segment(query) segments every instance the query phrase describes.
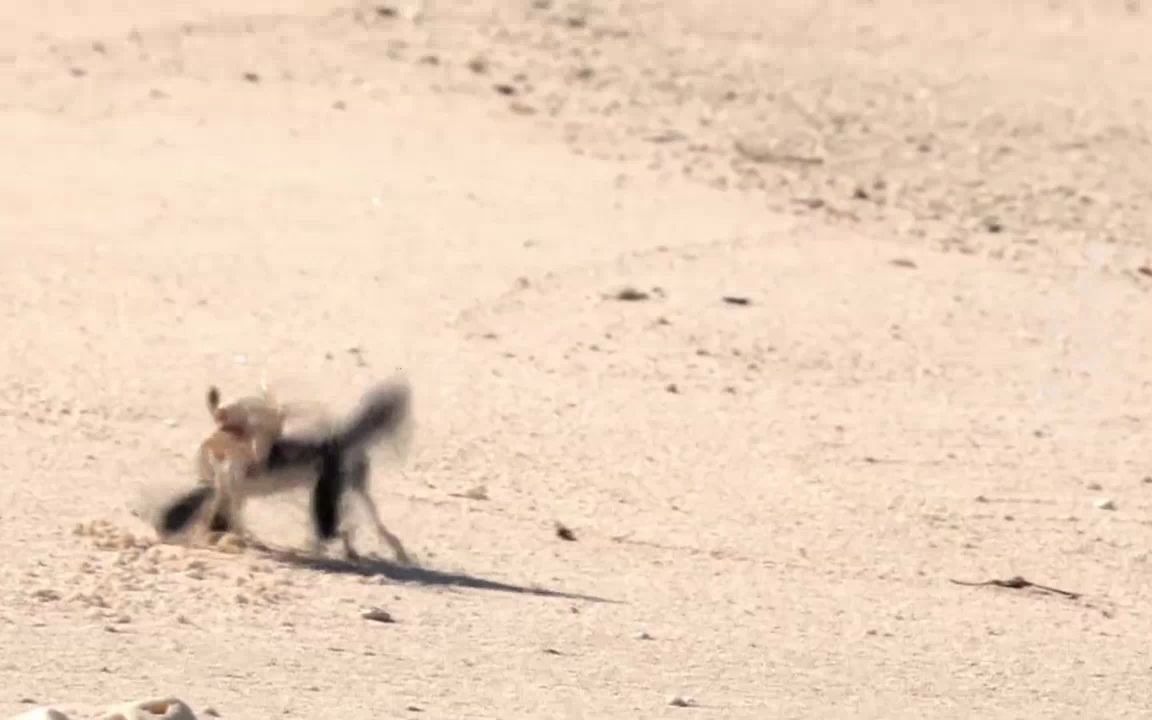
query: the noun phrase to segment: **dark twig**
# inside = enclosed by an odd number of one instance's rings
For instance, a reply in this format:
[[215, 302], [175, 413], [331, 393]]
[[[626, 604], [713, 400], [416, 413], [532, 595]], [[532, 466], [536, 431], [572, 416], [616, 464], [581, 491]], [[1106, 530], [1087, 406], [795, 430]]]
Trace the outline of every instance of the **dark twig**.
[[1014, 576], [1007, 579], [996, 579], [974, 582], [949, 579], [954, 584], [965, 586], [992, 586], [1013, 589], [1020, 589], [1033, 588], [1046, 592], [1063, 596], [1072, 599], [1080, 598], [1081, 594], [1031, 582], [1020, 576]]

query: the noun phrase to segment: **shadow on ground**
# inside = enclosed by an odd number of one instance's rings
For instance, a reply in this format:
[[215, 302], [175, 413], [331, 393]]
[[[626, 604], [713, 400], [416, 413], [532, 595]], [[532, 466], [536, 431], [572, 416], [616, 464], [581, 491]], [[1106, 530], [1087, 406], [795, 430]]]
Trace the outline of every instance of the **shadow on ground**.
[[287, 550], [268, 549], [267, 553], [270, 558], [285, 564], [320, 572], [367, 577], [385, 577], [398, 582], [407, 582], [430, 586], [443, 586], [495, 591], [537, 596], [618, 604], [622, 602], [596, 596], [506, 583], [460, 573], [441, 571], [425, 567], [404, 565], [385, 560], [375, 559], [346, 560], [313, 556]]

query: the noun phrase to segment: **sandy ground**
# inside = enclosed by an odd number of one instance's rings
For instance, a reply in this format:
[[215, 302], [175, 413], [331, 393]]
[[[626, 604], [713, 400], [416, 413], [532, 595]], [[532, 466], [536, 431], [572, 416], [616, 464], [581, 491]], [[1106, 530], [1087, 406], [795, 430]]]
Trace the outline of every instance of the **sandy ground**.
[[[166, 694], [227, 718], [1015, 718], [1148, 717], [1152, 468], [1148, 453], [1152, 332], [1149, 311], [1152, 23], [1140, 3], [941, 1], [466, 2], [354, 7], [309, 0], [45, 2], [0, 7], [0, 337], [0, 548], [0, 717], [41, 704], [89, 707]], [[252, 550], [237, 554], [159, 545], [128, 507], [144, 489], [190, 483], [192, 452], [209, 427], [202, 397], [209, 382], [234, 395], [253, 391], [263, 373], [284, 395], [341, 408], [400, 367], [413, 381], [417, 428], [408, 458], [376, 465], [375, 492], [386, 522], [421, 558], [424, 569], [298, 562]], [[252, 524], [268, 542], [300, 546], [307, 526], [302, 497], [254, 504]], [[952, 584], [1017, 576], [1081, 595]], [[373, 606], [392, 613], [392, 625], [361, 618]], [[625, 286], [647, 294], [635, 302], [613, 298]], [[575, 543], [557, 538], [554, 522], [573, 529]]]

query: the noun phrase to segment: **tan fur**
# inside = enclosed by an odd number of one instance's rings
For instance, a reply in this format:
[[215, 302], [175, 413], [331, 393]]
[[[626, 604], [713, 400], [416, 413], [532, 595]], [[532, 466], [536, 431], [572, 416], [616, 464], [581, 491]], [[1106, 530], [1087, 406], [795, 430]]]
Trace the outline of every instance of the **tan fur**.
[[261, 466], [266, 461], [272, 445], [281, 435], [289, 411], [277, 402], [265, 386], [260, 396], [245, 397], [221, 406], [219, 389], [212, 385], [206, 395], [207, 409], [218, 428], [201, 443], [197, 456], [197, 474], [201, 483], [213, 485], [216, 491], [213, 500], [197, 522], [206, 532], [212, 519], [220, 509], [226, 510], [235, 525], [234, 531], [242, 535], [241, 512], [247, 492], [245, 486], [246, 480], [258, 474]]

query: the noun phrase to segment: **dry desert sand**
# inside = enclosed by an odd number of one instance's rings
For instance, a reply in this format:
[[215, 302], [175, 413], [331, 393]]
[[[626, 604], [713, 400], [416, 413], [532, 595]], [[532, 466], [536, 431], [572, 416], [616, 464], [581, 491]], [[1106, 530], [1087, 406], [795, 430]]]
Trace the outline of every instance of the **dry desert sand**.
[[[1151, 711], [1152, 559], [1150, 159], [1152, 20], [1140, 0], [716, 1], [433, 0], [357, 5], [320, 0], [47, 1], [0, 6], [0, 378], [0, 718], [51, 705], [78, 718], [127, 701], [178, 696], [202, 718], [1147, 718]], [[210, 427], [201, 397], [209, 382], [233, 396], [253, 391], [263, 374], [285, 395], [341, 408], [398, 367], [412, 380], [417, 425], [406, 457], [379, 456], [373, 486], [385, 521], [423, 561], [420, 569], [162, 545], [130, 510], [134, 497], [192, 482], [191, 455]], [[307, 525], [303, 498], [291, 496], [252, 504], [252, 527], [277, 547], [301, 547]], [[1018, 577], [1074, 593], [951, 583]], [[392, 624], [363, 618], [374, 607], [391, 614]]]

